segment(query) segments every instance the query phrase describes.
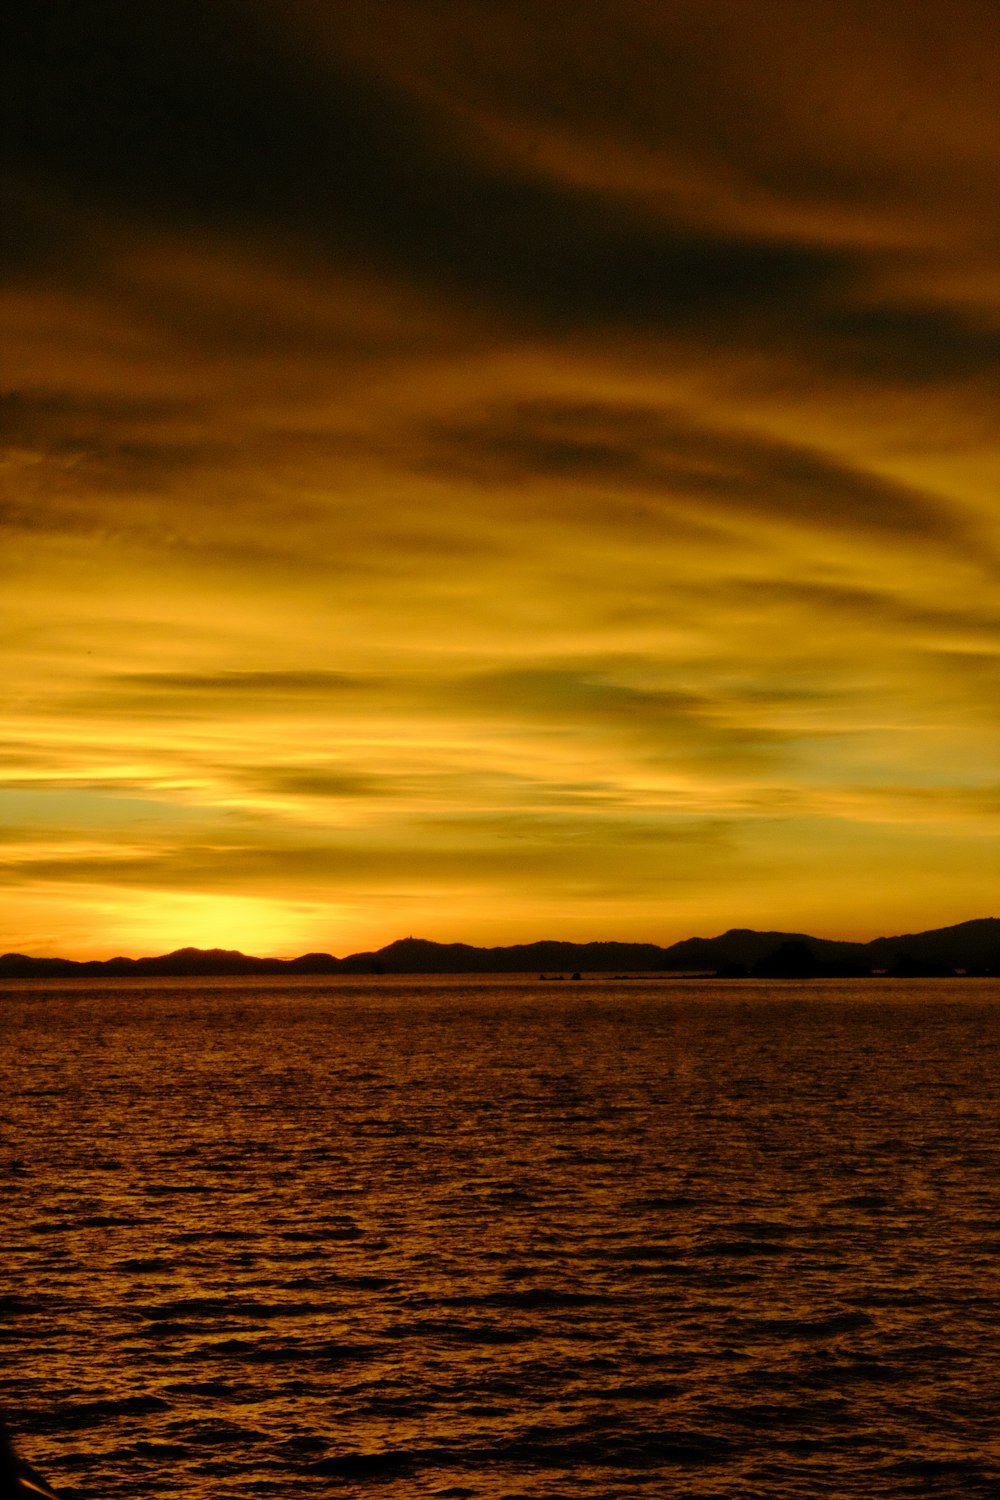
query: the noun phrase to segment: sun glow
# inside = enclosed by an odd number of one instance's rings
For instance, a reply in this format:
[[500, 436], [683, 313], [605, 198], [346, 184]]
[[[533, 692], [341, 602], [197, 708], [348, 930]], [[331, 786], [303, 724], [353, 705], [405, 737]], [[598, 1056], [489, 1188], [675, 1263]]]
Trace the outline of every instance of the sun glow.
[[329, 904], [320, 908], [263, 897], [206, 893], [135, 891], [124, 897], [113, 893], [90, 898], [88, 936], [78, 935], [69, 951], [79, 958], [105, 958], [121, 953], [132, 956], [164, 954], [183, 947], [230, 949], [260, 956], [290, 957], [310, 948], [329, 950], [339, 942], [340, 922], [338, 908]]

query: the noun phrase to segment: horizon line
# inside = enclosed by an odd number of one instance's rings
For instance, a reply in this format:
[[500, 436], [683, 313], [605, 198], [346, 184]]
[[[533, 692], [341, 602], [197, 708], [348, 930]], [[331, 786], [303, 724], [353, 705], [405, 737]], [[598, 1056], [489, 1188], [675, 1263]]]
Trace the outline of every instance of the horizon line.
[[708, 937], [692, 934], [665, 944], [643, 939], [599, 938], [579, 940], [549, 937], [496, 944], [471, 943], [460, 939], [442, 940], [409, 936], [392, 939], [376, 948], [361, 948], [338, 955], [322, 948], [287, 954], [254, 954], [240, 949], [215, 946], [208, 948], [187, 944], [157, 953], [128, 954], [118, 951], [105, 956], [80, 959], [52, 953], [27, 953], [13, 948], [0, 954], [0, 960], [22, 960], [39, 963], [104, 964], [119, 961], [129, 963], [151, 962], [186, 955], [232, 957], [257, 962], [292, 963], [310, 958], [330, 960], [339, 963], [366, 957], [374, 957], [407, 943], [439, 948], [464, 948], [477, 953], [506, 952], [517, 949], [551, 946], [580, 949], [596, 947], [641, 948], [665, 952], [690, 943], [712, 943], [726, 937], [740, 935], [801, 939], [827, 944], [838, 944], [861, 948], [877, 943], [955, 931], [963, 927], [1000, 921], [996, 916], [985, 916], [902, 933], [883, 933], [871, 939], [818, 937], [811, 933], [780, 928], [730, 927]]

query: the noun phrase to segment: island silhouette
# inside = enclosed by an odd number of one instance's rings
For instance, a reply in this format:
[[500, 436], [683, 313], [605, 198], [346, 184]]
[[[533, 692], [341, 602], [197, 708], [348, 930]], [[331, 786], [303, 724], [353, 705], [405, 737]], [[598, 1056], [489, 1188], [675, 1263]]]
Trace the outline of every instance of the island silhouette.
[[511, 973], [571, 973], [622, 978], [643, 974], [780, 979], [885, 976], [895, 977], [1000, 976], [1000, 918], [989, 917], [913, 934], [879, 938], [863, 943], [811, 937], [807, 934], [733, 929], [713, 938], [690, 937], [665, 948], [651, 943], [541, 941], [497, 947], [479, 947], [463, 943], [440, 943], [410, 936], [374, 950], [337, 957], [325, 952], [311, 952], [289, 959], [253, 956], [234, 950], [185, 947], [163, 955], [134, 958], [119, 956], [104, 960], [80, 960], [9, 953], [0, 955], [0, 979], [90, 977], [196, 977], [254, 975], [372, 975]]

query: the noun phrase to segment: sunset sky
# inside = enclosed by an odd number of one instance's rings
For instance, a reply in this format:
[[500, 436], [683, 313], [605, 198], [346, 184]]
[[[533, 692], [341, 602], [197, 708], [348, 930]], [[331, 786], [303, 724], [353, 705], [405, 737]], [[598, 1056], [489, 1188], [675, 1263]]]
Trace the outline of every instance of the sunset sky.
[[19, 0], [5, 28], [1, 128], [10, 160], [2, 289], [4, 475], [0, 508], [5, 695], [0, 771], [4, 885], [0, 949], [83, 957], [218, 945], [257, 953], [348, 952], [407, 935], [490, 944], [547, 938], [669, 941], [744, 925], [862, 939], [1000, 913], [1000, 14], [994, 0], [365, 0]]

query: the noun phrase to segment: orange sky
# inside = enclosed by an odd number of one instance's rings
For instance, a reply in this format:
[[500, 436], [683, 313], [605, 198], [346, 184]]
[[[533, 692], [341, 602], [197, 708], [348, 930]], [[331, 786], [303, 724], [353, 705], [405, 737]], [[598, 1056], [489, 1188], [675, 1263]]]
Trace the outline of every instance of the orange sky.
[[997, 371], [1000, 366], [1000, 23], [992, 0], [811, 0], [617, 0], [611, 3], [264, 3], [20, 1], [2, 83], [11, 241], [2, 286], [4, 478], [0, 509], [6, 701], [0, 757], [5, 949], [85, 957], [217, 945], [257, 952], [353, 951], [407, 934], [493, 944], [547, 937], [670, 940], [740, 924], [862, 939], [997, 913], [1000, 902], [1000, 643]]

